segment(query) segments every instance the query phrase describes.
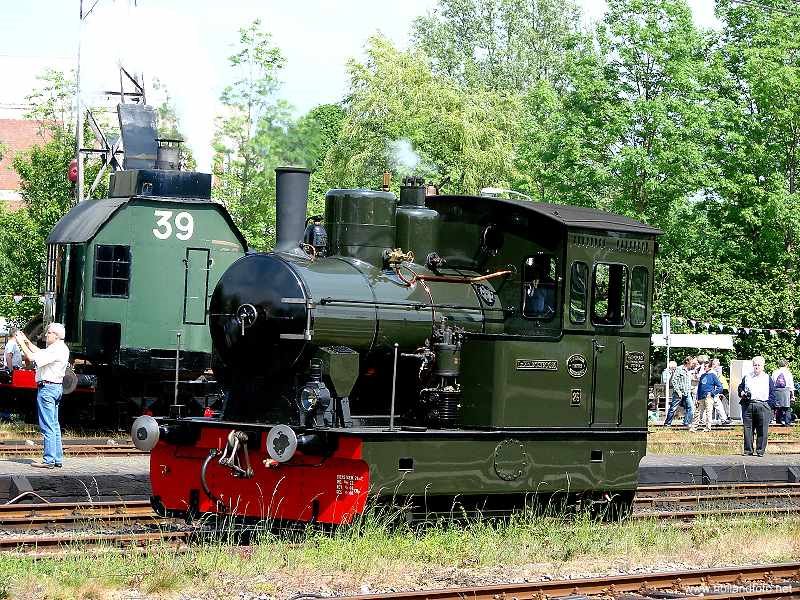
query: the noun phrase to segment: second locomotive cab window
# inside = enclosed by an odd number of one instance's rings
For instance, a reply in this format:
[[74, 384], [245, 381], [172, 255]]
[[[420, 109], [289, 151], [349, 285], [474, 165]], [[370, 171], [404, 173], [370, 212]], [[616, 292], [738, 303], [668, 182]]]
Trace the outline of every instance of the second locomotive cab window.
[[631, 284], [630, 321], [632, 326], [641, 327], [646, 324], [647, 308], [648, 270], [644, 267], [638, 266], [633, 268], [632, 275]]
[[595, 266], [592, 299], [592, 323], [600, 325], [607, 325], [622, 326], [625, 322], [625, 310], [627, 294], [628, 272], [627, 266], [620, 264], [599, 263]]
[[522, 312], [525, 317], [538, 319], [549, 320], [553, 318], [556, 312], [557, 272], [557, 261], [554, 255], [539, 252], [534, 256], [526, 258], [523, 267], [523, 307]]
[[93, 290], [94, 296], [123, 297], [128, 297], [130, 276], [130, 247], [119, 245], [98, 245], [95, 249], [94, 282]]
[[588, 274], [588, 268], [585, 262], [574, 262], [571, 269], [570, 284], [570, 297], [569, 310], [571, 323], [580, 324], [586, 321], [586, 294]]

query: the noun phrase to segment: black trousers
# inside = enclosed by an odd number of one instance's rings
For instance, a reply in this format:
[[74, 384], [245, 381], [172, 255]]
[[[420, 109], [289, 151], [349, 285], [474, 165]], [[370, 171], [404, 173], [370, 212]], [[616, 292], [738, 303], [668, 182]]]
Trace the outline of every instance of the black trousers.
[[742, 418], [744, 433], [744, 453], [753, 454], [754, 433], [756, 438], [756, 453], [763, 454], [766, 448], [769, 424], [772, 418], [772, 409], [765, 403], [757, 401], [753, 401], [742, 407]]

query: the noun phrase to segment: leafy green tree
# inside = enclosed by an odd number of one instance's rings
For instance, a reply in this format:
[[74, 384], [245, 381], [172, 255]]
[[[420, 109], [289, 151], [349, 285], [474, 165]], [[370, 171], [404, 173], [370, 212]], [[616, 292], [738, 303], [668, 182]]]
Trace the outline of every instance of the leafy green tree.
[[[455, 193], [476, 193], [484, 185], [508, 183], [513, 169], [513, 153], [520, 103], [516, 95], [485, 91], [464, 92], [457, 84], [433, 73], [426, 57], [418, 49], [402, 53], [383, 37], [377, 36], [368, 41], [366, 62], [349, 62], [350, 88], [345, 105], [346, 113], [338, 139], [327, 154], [320, 178], [327, 187], [377, 187], [384, 170], [392, 170], [398, 175], [414, 173], [438, 181], [449, 181], [444, 190]], [[406, 139], [420, 158], [413, 168], [397, 162], [392, 143]]]
[[443, 75], [467, 87], [511, 91], [525, 91], [543, 80], [554, 81], [560, 77], [566, 43], [577, 29], [579, 12], [573, 0], [440, 0], [439, 6], [426, 16], [420, 17], [414, 22], [412, 38], [416, 46], [430, 57], [433, 72]]
[[[796, 282], [800, 273], [800, 262], [797, 256], [800, 221], [797, 154], [800, 141], [800, 65], [800, 18], [790, 12], [774, 11], [748, 4], [719, 0], [717, 12], [724, 25], [710, 45], [704, 92], [712, 135], [707, 151], [713, 170], [710, 201], [694, 207], [700, 227], [692, 243], [685, 243], [680, 251], [686, 262], [691, 260], [689, 247], [698, 247], [714, 263], [712, 293], [701, 306], [709, 317], [748, 327], [783, 328], [800, 323], [800, 295]], [[737, 350], [741, 356], [763, 353], [771, 363], [782, 356], [800, 357], [795, 337], [752, 335], [737, 338]], [[704, 276], [702, 272], [687, 277], [689, 285], [696, 285]], [[790, 9], [785, 2], [766, 3]]]
[[[21, 326], [34, 316], [41, 313], [42, 308], [38, 300], [40, 283], [42, 276], [42, 250], [35, 225], [24, 208], [15, 212], [8, 212], [0, 206], [0, 314]], [[22, 295], [23, 299], [19, 303], [13, 299], [13, 295]]]
[[691, 11], [685, 0], [611, 0], [605, 17], [598, 30], [598, 38], [606, 58], [606, 76], [617, 92], [623, 125], [611, 165], [615, 188], [613, 208], [646, 220], [651, 223], [664, 226], [687, 197], [703, 189], [707, 182], [703, 151], [707, 140], [707, 113], [701, 101], [701, 81], [705, 68], [702, 37], [693, 25]]
[[228, 59], [236, 75], [236, 81], [225, 88], [221, 96], [225, 116], [218, 120], [214, 146], [214, 172], [216, 176], [215, 196], [225, 203], [252, 246], [266, 250], [274, 239], [274, 204], [268, 200], [274, 196], [270, 184], [273, 177], [264, 164], [266, 155], [256, 140], [260, 125], [265, 120], [272, 122], [288, 118], [288, 106], [275, 101], [274, 94], [278, 86], [277, 74], [286, 62], [279, 49], [272, 45], [271, 35], [262, 29], [260, 21], [256, 20], [247, 27], [241, 29], [238, 50]]
[[73, 73], [67, 75], [62, 71], [55, 69], [47, 69], [36, 77], [40, 84], [25, 100], [31, 105], [31, 109], [25, 114], [25, 118], [39, 121], [41, 128], [50, 135], [57, 137], [74, 131], [76, 120], [74, 100], [77, 89], [76, 80]]
[[616, 86], [606, 76], [604, 58], [597, 50], [593, 39], [586, 37], [575, 37], [565, 54], [563, 67], [564, 79], [557, 84], [542, 80], [525, 94], [517, 149], [515, 153], [516, 175], [513, 184], [514, 189], [525, 193], [539, 201], [607, 208], [611, 203], [613, 188], [612, 164], [624, 124], [623, 113]]
[[263, 155], [267, 157], [271, 168], [282, 165], [302, 166], [312, 170], [309, 195], [309, 213], [316, 214], [323, 212], [324, 196], [327, 191], [321, 178], [320, 170], [328, 152], [338, 138], [345, 115], [344, 109], [339, 104], [324, 104], [313, 108], [306, 114], [295, 120], [288, 117], [280, 122], [262, 120], [256, 142]]

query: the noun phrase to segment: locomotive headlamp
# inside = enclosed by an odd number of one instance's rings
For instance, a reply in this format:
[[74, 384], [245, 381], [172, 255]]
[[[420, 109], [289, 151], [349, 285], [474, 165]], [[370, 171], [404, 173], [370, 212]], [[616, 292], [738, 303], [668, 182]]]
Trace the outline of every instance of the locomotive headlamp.
[[131, 434], [133, 442], [136, 448], [142, 451], [147, 452], [151, 451], [159, 441], [160, 435], [159, 425], [153, 417], [148, 415], [144, 415], [137, 418], [132, 425]]

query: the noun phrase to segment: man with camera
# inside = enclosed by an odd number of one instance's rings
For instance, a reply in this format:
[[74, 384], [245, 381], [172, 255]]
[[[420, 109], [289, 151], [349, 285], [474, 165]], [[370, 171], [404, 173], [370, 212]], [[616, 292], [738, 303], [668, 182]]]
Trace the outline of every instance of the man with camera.
[[756, 355], [752, 360], [753, 371], [743, 378], [738, 388], [739, 397], [742, 410], [742, 418], [744, 433], [744, 455], [753, 455], [754, 432], [756, 439], [756, 456], [764, 456], [766, 449], [769, 424], [772, 418], [772, 405], [775, 399], [775, 386], [773, 380], [764, 370], [764, 358]]
[[59, 408], [63, 393], [63, 381], [69, 362], [69, 350], [65, 343], [65, 327], [59, 323], [50, 323], [45, 334], [46, 348], [40, 349], [21, 332], [17, 332], [15, 338], [25, 357], [36, 365], [37, 401], [40, 428], [43, 436], [44, 455], [42, 461], [30, 463], [33, 467], [50, 469], [62, 467], [63, 459], [63, 451], [59, 418]]

